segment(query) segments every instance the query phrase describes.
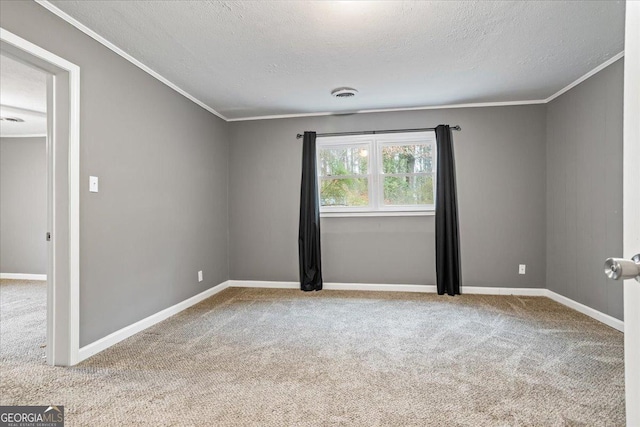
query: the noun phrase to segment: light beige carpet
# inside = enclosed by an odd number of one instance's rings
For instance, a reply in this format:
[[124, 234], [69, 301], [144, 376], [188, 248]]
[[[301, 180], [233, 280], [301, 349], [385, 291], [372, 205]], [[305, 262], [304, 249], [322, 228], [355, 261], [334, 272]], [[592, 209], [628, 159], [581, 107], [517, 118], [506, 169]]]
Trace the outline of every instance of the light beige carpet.
[[311, 293], [289, 290], [229, 289], [135, 336], [70, 369], [45, 366], [40, 346], [44, 341], [44, 287], [40, 284], [1, 282], [0, 404], [64, 404], [69, 426], [176, 425], [185, 426], [330, 426], [334, 425], [447, 426], [624, 426], [623, 334], [543, 297], [465, 295], [453, 297], [424, 294], [327, 291]]

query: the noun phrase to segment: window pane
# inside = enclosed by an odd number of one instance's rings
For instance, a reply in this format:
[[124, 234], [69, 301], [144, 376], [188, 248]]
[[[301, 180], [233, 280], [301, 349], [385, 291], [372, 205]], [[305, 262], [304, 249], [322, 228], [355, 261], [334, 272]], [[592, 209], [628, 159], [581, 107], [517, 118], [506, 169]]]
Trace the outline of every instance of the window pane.
[[344, 178], [342, 179], [323, 179], [321, 182], [321, 192], [320, 196], [321, 206], [344, 206], [348, 207], [365, 206], [369, 205], [368, 186], [368, 178]]
[[418, 144], [420, 145], [383, 145], [382, 150], [383, 173], [387, 174], [404, 173], [433, 173], [433, 154], [431, 145]]
[[398, 205], [430, 205], [434, 204], [433, 186], [433, 176], [409, 176], [407, 177], [384, 177], [384, 204], [389, 206]]
[[319, 163], [318, 168], [320, 176], [360, 175], [364, 175], [368, 174], [368, 169], [369, 155], [367, 146], [350, 146], [352, 147], [328, 148], [319, 148]]

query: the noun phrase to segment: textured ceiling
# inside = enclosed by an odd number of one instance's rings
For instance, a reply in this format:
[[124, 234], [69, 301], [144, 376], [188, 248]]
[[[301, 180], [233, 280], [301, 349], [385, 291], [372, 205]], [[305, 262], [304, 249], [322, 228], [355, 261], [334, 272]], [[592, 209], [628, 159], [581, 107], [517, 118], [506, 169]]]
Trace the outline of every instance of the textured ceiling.
[[[95, 1], [50, 1], [54, 5], [189, 93], [228, 118], [319, 112], [347, 112], [369, 109], [404, 108], [465, 103], [535, 100], [546, 98], [623, 50], [624, 26], [624, 1], [446, 1], [438, 2], [416, 1], [278, 1], [245, 2], [237, 1]], [[356, 87], [360, 93], [353, 99], [333, 99], [329, 91], [340, 86]]]
[[46, 76], [43, 72], [25, 65], [6, 56], [0, 54], [0, 115], [20, 118], [25, 121], [21, 123], [16, 123], [0, 121], [0, 136], [42, 135], [46, 134]]

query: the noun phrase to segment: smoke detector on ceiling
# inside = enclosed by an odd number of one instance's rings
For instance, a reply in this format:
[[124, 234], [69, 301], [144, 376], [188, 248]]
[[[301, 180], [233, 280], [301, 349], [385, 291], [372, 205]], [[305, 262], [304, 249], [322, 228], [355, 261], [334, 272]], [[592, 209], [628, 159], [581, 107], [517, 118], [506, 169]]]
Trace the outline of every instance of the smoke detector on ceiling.
[[346, 87], [342, 87], [340, 88], [334, 89], [331, 93], [334, 97], [341, 98], [347, 98], [355, 96], [358, 92], [357, 90], [352, 88]]
[[9, 122], [20, 123], [24, 122], [24, 120], [20, 118], [14, 117], [0, 116], [0, 121], [5, 121]]

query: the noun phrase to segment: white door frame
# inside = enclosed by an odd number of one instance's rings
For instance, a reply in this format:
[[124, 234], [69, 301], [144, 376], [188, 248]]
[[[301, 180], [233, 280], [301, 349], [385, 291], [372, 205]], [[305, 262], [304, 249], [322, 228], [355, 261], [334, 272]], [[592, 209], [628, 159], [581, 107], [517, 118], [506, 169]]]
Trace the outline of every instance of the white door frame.
[[[626, 1], [624, 94], [623, 181], [623, 212], [624, 258], [629, 259], [640, 252], [640, 87], [640, 2]], [[626, 420], [628, 426], [640, 426], [640, 283], [634, 280], [625, 280], [624, 286], [625, 364]]]
[[47, 97], [48, 133], [47, 137], [48, 213], [48, 230], [51, 234], [51, 240], [48, 244], [47, 289], [47, 364], [59, 366], [70, 366], [78, 363], [79, 341], [79, 192], [80, 68], [76, 65], [0, 27], [0, 46], [4, 52], [25, 63], [48, 72]]

